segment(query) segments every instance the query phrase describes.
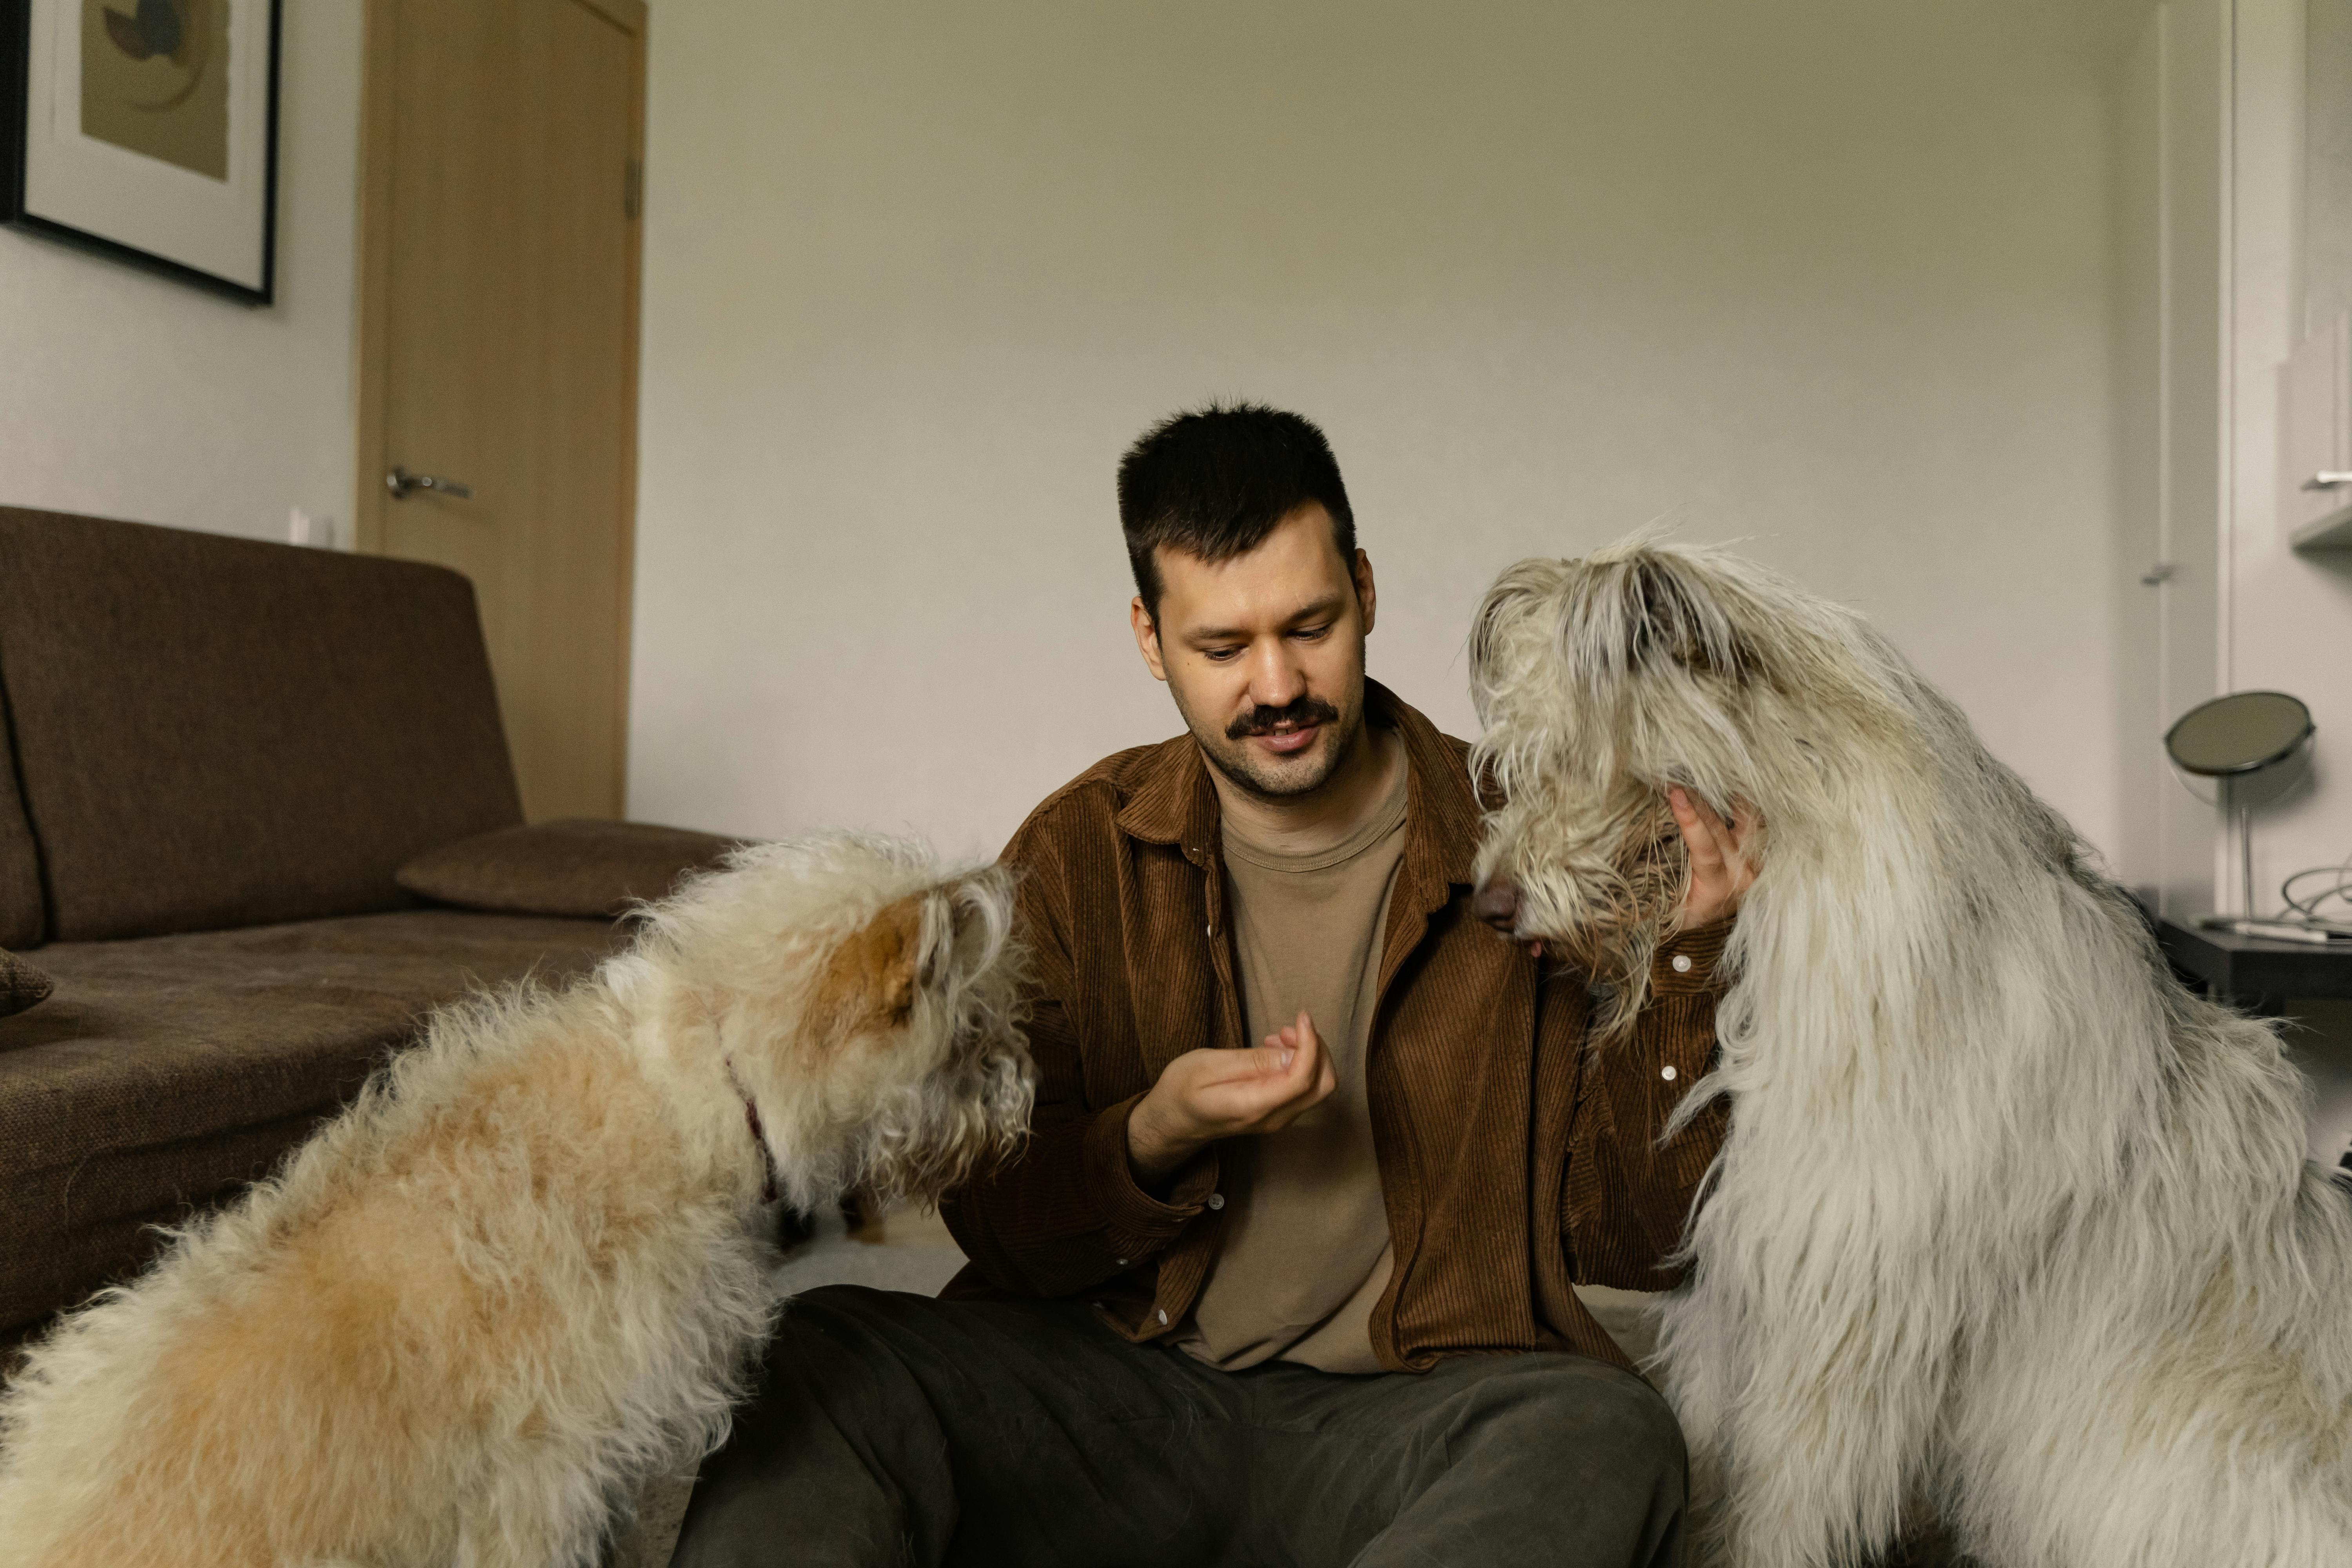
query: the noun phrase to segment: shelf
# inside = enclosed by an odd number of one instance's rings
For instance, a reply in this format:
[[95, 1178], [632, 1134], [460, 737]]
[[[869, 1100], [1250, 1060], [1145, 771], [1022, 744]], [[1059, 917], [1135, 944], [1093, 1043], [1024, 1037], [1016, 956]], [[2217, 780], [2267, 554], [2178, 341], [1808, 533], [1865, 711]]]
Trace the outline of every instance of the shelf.
[[2297, 551], [2307, 552], [2352, 549], [2352, 504], [2295, 529], [2291, 536], [2292, 547]]
[[2278, 1014], [2289, 999], [2352, 997], [2352, 943], [2323, 945], [2251, 937], [2222, 930], [2210, 930], [2166, 919], [2155, 921], [2158, 944], [2173, 965], [2202, 979], [2214, 997], [2258, 1013]]
[[2296, 552], [2352, 550], [2352, 487], [2321, 485], [2352, 469], [2352, 312], [2340, 311], [2302, 342], [2279, 368], [2279, 519]]

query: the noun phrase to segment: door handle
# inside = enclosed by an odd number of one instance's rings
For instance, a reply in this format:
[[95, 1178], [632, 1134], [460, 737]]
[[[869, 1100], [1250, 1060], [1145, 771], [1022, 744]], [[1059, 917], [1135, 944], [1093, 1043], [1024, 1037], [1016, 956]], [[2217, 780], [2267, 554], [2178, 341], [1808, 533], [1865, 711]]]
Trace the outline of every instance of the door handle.
[[2352, 485], [2352, 472], [2321, 471], [2304, 482], [2301, 488], [2307, 491], [2317, 491], [2336, 489]]
[[404, 499], [415, 490], [428, 490], [459, 499], [470, 499], [473, 493], [469, 485], [457, 480], [427, 475], [414, 474], [400, 466], [395, 466], [385, 475], [385, 486], [394, 500]]

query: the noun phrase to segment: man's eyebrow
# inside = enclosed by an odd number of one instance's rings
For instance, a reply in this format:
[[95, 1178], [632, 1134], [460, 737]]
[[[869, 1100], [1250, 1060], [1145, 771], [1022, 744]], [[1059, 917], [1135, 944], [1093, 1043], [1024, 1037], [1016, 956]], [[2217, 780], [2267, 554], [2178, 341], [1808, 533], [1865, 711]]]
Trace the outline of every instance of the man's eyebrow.
[[[1345, 595], [1335, 592], [1301, 606], [1286, 618], [1282, 624], [1286, 626], [1337, 612], [1345, 603]], [[1233, 627], [1204, 627], [1189, 629], [1183, 635], [1183, 641], [1195, 644], [1247, 637], [1249, 634], [1244, 629]]]

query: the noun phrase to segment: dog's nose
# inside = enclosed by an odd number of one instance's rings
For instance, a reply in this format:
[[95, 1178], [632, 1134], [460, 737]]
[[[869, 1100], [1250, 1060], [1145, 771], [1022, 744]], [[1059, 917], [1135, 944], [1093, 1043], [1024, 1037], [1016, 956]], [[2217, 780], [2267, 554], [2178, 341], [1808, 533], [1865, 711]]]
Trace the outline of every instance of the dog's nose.
[[1477, 889], [1471, 901], [1471, 910], [1475, 916], [1506, 934], [1510, 934], [1515, 929], [1519, 895], [1515, 885], [1506, 879], [1497, 877]]

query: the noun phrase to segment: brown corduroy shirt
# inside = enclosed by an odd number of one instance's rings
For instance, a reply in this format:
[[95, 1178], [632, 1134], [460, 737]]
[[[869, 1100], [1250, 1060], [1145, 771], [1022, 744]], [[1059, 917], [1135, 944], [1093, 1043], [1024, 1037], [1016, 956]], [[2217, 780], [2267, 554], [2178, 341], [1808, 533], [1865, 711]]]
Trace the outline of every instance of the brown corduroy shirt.
[[[1447, 1355], [1568, 1349], [1624, 1366], [1626, 1358], [1572, 1294], [1570, 1281], [1654, 1290], [1674, 1282], [1661, 1260], [1677, 1245], [1697, 1185], [1723, 1137], [1723, 1113], [1714, 1109], [1663, 1143], [1664, 1124], [1710, 1059], [1723, 925], [1685, 935], [1658, 952], [1649, 1003], [1629, 1037], [1588, 1050], [1589, 994], [1582, 975], [1531, 957], [1468, 910], [1479, 812], [1467, 773], [1467, 749], [1377, 684], [1368, 682], [1367, 718], [1399, 733], [1410, 764], [1405, 849], [1390, 903], [1366, 1071], [1374, 1136], [1394, 1251], [1394, 1273], [1370, 1316], [1371, 1346], [1384, 1368], [1423, 1371]], [[1029, 1038], [1039, 1073], [1032, 1136], [1015, 1161], [949, 1197], [942, 1212], [971, 1263], [943, 1293], [950, 1297], [1083, 1296], [1131, 1341], [1163, 1336], [1191, 1310], [1219, 1242], [1222, 1161], [1213, 1144], [1175, 1173], [1163, 1199], [1139, 1186], [1127, 1162], [1126, 1120], [1171, 1059], [1194, 1047], [1248, 1046], [1225, 900], [1216, 796], [1198, 745], [1189, 734], [1108, 757], [1047, 799], [1018, 831], [1003, 857], [1020, 874], [1019, 921], [1038, 964]]]

